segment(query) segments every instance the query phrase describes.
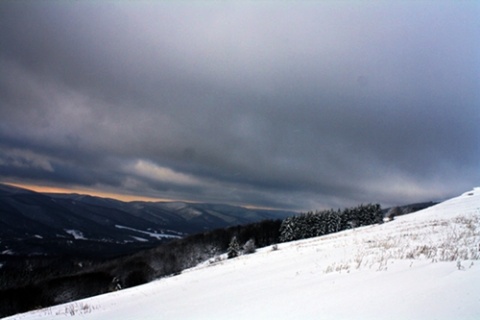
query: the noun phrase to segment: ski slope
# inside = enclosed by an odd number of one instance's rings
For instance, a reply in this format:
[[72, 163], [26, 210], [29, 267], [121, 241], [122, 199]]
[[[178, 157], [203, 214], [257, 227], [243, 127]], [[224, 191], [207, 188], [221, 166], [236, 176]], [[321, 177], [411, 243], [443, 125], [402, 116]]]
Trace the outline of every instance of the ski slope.
[[369, 226], [316, 238], [280, 244], [276, 251], [270, 247], [259, 250], [254, 254], [241, 256], [235, 259], [208, 262], [173, 277], [161, 279], [141, 286], [10, 317], [5, 319], [117, 319], [313, 319], [480, 319], [480, 188], [471, 191], [430, 208], [409, 215], [398, 217], [393, 221], [381, 225]]

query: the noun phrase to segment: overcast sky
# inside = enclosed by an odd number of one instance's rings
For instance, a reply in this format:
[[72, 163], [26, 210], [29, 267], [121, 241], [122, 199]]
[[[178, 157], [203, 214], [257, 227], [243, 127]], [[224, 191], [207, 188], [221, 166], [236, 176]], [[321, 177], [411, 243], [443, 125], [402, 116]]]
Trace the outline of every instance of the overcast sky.
[[0, 180], [4, 182], [166, 199], [225, 203], [302, 210], [342, 207], [377, 201], [385, 206], [456, 196], [480, 184], [480, 3], [476, 1], [423, 2], [419, 1], [226, 2], [38, 1], [0, 1]]

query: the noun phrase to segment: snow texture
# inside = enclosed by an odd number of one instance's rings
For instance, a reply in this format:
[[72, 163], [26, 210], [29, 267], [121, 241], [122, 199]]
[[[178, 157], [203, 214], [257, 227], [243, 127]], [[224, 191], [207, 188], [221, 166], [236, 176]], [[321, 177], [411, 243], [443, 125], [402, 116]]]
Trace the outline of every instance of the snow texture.
[[155, 281], [148, 284], [108, 294], [14, 316], [6, 319], [70, 319], [75, 318], [92, 320], [97, 319], [305, 319], [480, 319], [480, 188], [474, 190], [430, 208], [408, 215], [398, 217], [393, 221], [380, 225], [369, 226], [311, 239], [279, 244], [278, 249], [264, 248], [253, 254], [227, 260], [216, 259], [185, 271], [180, 275]]
[[86, 239], [81, 231], [76, 230], [72, 229], [67, 229], [64, 231], [68, 234], [69, 234], [75, 238], [73, 239], [80, 240], [86, 240]]
[[124, 229], [137, 232], [141, 234], [147, 235], [151, 237], [155, 238], [159, 240], [163, 238], [182, 238], [179, 236], [167, 234], [150, 232], [136, 229], [124, 226], [119, 225], [115, 225], [116, 228], [120, 229]]

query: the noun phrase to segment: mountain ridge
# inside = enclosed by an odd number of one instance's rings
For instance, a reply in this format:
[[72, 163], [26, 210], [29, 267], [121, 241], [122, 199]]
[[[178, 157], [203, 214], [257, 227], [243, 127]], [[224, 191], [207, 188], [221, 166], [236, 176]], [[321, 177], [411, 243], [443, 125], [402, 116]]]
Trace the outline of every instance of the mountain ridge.
[[105, 256], [122, 254], [148, 247], [152, 247], [161, 242], [195, 233], [268, 219], [281, 219], [296, 213], [287, 211], [259, 210], [220, 204], [176, 202], [152, 202], [140, 201], [124, 202], [119, 200], [80, 194], [65, 194], [41, 193], [0, 183], [0, 258], [5, 256], [58, 255], [79, 255]]

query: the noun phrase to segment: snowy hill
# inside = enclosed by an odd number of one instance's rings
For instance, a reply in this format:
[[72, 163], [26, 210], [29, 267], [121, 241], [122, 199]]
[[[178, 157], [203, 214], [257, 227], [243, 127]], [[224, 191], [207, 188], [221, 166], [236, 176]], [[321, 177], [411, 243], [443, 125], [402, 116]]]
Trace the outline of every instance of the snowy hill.
[[120, 319], [480, 319], [480, 189], [477, 188], [458, 197], [410, 215], [398, 217], [394, 221], [380, 225], [369, 226], [320, 237], [278, 245], [278, 249], [264, 248], [251, 255], [246, 255], [233, 259], [207, 263], [185, 271], [180, 275], [160, 280], [141, 286], [7, 318], [14, 319]]

